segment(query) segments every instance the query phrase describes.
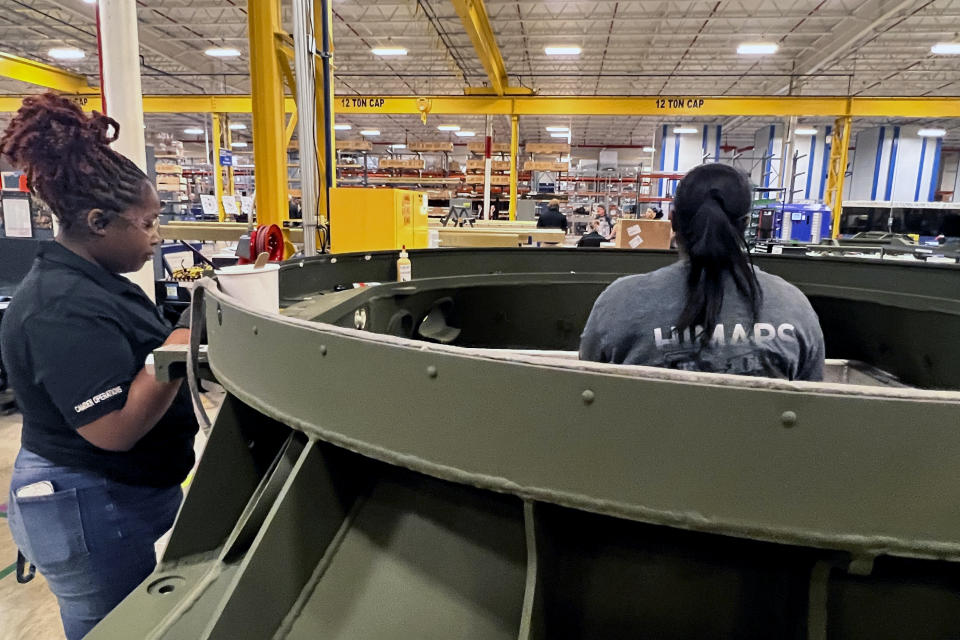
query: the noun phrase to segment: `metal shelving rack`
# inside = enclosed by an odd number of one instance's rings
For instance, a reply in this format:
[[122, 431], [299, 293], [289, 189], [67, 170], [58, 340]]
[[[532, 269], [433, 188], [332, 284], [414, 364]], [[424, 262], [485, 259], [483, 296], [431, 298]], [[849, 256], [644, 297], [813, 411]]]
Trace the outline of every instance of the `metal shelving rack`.
[[[745, 239], [749, 247], [754, 247], [757, 241], [777, 237], [777, 220], [775, 214], [767, 237], [762, 235], [762, 219], [765, 211], [781, 213], [780, 220], [782, 225], [782, 216], [784, 204], [782, 195], [786, 193], [786, 189], [778, 187], [753, 187], [753, 202], [750, 214], [750, 220], [745, 231]], [[758, 197], [758, 194], [769, 194], [771, 193], [779, 194], [781, 198]]]

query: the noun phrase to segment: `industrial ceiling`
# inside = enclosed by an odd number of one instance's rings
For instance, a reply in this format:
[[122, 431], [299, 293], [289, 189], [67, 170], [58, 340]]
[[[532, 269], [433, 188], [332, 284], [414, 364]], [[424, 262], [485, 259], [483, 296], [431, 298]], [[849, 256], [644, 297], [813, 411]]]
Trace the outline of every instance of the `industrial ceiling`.
[[[932, 55], [931, 44], [956, 40], [960, 27], [960, 0], [708, 0], [570, 1], [486, 0], [486, 8], [512, 85], [527, 87], [542, 95], [771, 95], [960, 96], [960, 65], [957, 57]], [[337, 94], [460, 95], [466, 87], [484, 87], [488, 78], [453, 4], [447, 0], [333, 0]], [[138, 0], [144, 93], [152, 94], [249, 93], [246, 2], [239, 0]], [[94, 5], [78, 0], [0, 0], [0, 50], [64, 67], [86, 75], [91, 86], [98, 84]], [[521, 117], [522, 139], [545, 138], [544, 126], [557, 122], [571, 126], [574, 144], [645, 144], [652, 141], [656, 118], [586, 116], [549, 118]], [[414, 116], [351, 116], [359, 125], [375, 124], [389, 142], [438, 138], [433, 119], [427, 128]], [[201, 115], [148, 115], [148, 128], [176, 132], [208, 117]], [[748, 141], [762, 119], [720, 119], [733, 145]], [[755, 41], [778, 43], [777, 54], [755, 57], [737, 55], [737, 44]], [[87, 57], [75, 62], [51, 61], [45, 52], [58, 45], [84, 49]], [[204, 49], [216, 46], [236, 47], [243, 53], [238, 59], [216, 59], [203, 55]], [[0, 94], [21, 94], [37, 90], [16, 81], [0, 80]], [[580, 46], [580, 56], [546, 56], [545, 45]], [[372, 47], [405, 47], [407, 56], [384, 58], [372, 54]], [[456, 117], [456, 124], [482, 132], [482, 117]], [[946, 119], [936, 123], [948, 129], [948, 138], [960, 139], [960, 127]], [[509, 130], [504, 118], [495, 118], [498, 137], [505, 139]], [[285, 24], [290, 28], [289, 7], [285, 5]]]

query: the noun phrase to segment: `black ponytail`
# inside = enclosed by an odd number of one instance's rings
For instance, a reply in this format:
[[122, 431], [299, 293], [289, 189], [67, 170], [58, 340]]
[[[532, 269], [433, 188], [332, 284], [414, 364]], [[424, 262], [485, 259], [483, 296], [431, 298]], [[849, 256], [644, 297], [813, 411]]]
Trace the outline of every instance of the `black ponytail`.
[[755, 322], [762, 302], [762, 295], [744, 237], [744, 230], [750, 213], [751, 191], [749, 182], [745, 175], [728, 165], [708, 164], [696, 168], [688, 173], [680, 183], [676, 191], [673, 224], [680, 245], [688, 255], [690, 267], [687, 282], [686, 302], [677, 321], [677, 330], [680, 336], [688, 329], [703, 328], [699, 338], [704, 346], [708, 343], [719, 320], [724, 298], [724, 275], [730, 274], [739, 292], [748, 302]]

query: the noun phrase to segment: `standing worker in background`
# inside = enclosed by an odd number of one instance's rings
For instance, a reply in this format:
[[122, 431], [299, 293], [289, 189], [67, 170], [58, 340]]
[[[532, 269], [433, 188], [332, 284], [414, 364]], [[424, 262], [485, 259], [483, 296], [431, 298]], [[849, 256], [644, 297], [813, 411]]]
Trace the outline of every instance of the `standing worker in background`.
[[804, 293], [782, 279], [756, 269], [750, 261], [743, 235], [750, 212], [752, 191], [746, 176], [728, 165], [707, 164], [690, 171], [678, 185], [672, 221], [682, 260], [653, 272], [621, 278], [605, 290], [596, 301], [581, 338], [580, 355], [582, 360], [653, 366], [698, 371], [771, 377], [793, 380], [822, 380], [825, 348], [819, 321]]
[[568, 229], [568, 222], [566, 216], [560, 212], [558, 199], [551, 199], [548, 204], [547, 210], [538, 217], [537, 228], [552, 228], [561, 229], [566, 233]]
[[198, 427], [187, 389], [178, 382], [160, 383], [143, 367], [147, 356], [160, 345], [189, 343], [189, 329], [170, 327], [147, 296], [119, 273], [138, 271], [151, 257], [160, 241], [157, 224], [161, 203], [147, 176], [132, 162], [109, 147], [120, 129], [116, 121], [96, 113], [90, 118], [68, 99], [51, 93], [27, 98], [0, 139], [0, 151], [14, 166], [26, 172], [31, 190], [47, 203], [61, 223], [56, 241], [44, 243], [3, 319], [0, 340], [10, 380], [23, 413], [21, 448], [15, 461], [10, 490], [9, 524], [16, 545], [44, 576], [58, 600], [67, 640], [80, 640], [155, 568], [154, 542], [172, 525], [182, 498], [180, 486], [194, 464], [193, 440]]

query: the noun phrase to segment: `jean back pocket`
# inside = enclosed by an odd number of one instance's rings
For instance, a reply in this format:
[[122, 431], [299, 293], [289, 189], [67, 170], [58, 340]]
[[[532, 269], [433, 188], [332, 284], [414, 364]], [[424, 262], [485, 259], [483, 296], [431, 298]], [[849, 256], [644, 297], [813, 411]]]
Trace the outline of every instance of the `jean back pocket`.
[[88, 553], [81, 517], [77, 489], [72, 488], [47, 495], [21, 498], [13, 497], [15, 512], [10, 514], [10, 524], [15, 542], [26, 557], [42, 571], [74, 560]]

